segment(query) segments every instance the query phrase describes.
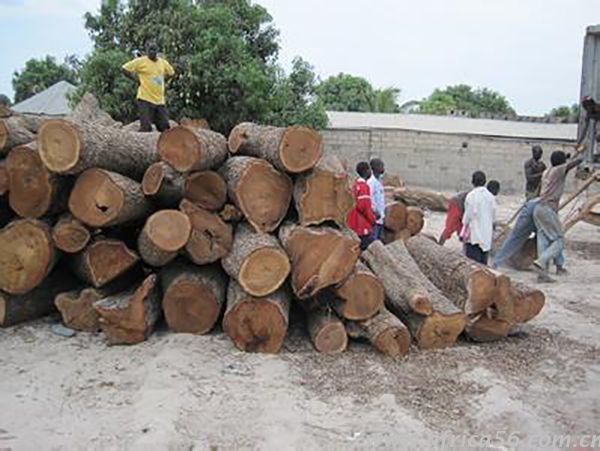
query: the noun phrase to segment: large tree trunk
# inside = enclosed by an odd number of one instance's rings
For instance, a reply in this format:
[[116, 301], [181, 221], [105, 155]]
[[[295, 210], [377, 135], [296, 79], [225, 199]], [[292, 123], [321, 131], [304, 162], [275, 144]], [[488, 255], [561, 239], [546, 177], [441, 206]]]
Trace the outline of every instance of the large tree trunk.
[[384, 224], [385, 228], [393, 232], [399, 232], [405, 229], [407, 224], [407, 218], [408, 214], [406, 205], [401, 202], [394, 202], [387, 205], [385, 209], [385, 213]]
[[139, 343], [147, 339], [152, 332], [161, 314], [159, 285], [157, 281], [157, 276], [153, 274], [147, 277], [137, 289], [106, 298], [95, 303], [94, 307], [100, 316], [100, 325], [110, 344], [132, 344]]
[[120, 173], [137, 180], [141, 180], [147, 167], [159, 159], [156, 146], [159, 134], [155, 133], [142, 133], [128, 132], [118, 128], [100, 126], [87, 123], [77, 123], [65, 120], [54, 119], [44, 122], [38, 131], [38, 146], [41, 158], [47, 168], [53, 172], [61, 174], [78, 174], [90, 168], [98, 168]]
[[242, 212], [249, 222], [258, 232], [272, 232], [279, 226], [287, 212], [291, 201], [292, 191], [292, 182], [286, 174], [278, 171], [266, 161], [250, 157], [233, 157], [228, 160], [220, 170], [227, 183], [229, 197]]
[[351, 183], [348, 173], [338, 158], [334, 156], [324, 156], [312, 171], [301, 175], [296, 180], [293, 193], [296, 207], [299, 215], [300, 224], [304, 226], [311, 225], [318, 225], [328, 221], [334, 222], [341, 228], [345, 227], [347, 215], [354, 204], [351, 188]]
[[360, 321], [346, 321], [346, 328], [349, 336], [353, 338], [364, 338], [370, 341], [376, 349], [385, 355], [392, 357], [397, 357], [405, 355], [409, 352], [411, 337], [407, 327], [395, 316], [383, 307], [375, 316], [368, 319]]
[[399, 188], [394, 191], [394, 198], [404, 203], [408, 206], [414, 206], [434, 211], [445, 212], [448, 208], [448, 199], [440, 193], [429, 191], [403, 187], [404, 188]]
[[158, 142], [158, 150], [163, 161], [169, 163], [172, 167], [181, 172], [200, 171], [216, 168], [222, 165], [226, 159], [228, 154], [226, 138], [220, 134], [211, 130], [181, 126], [176, 126], [162, 133]]
[[313, 168], [320, 158], [322, 152], [320, 135], [311, 129], [297, 126], [282, 128], [258, 125], [246, 122], [237, 125], [231, 132], [229, 136], [229, 148], [232, 154], [248, 155], [267, 160], [279, 170], [292, 173], [300, 173]]
[[177, 171], [167, 163], [161, 161], [152, 164], [145, 172], [141, 185], [143, 193], [157, 204], [164, 208], [176, 207], [184, 195], [185, 175]]
[[59, 218], [59, 219], [52, 229], [52, 237], [57, 248], [62, 251], [68, 253], [76, 253], [82, 251], [89, 242], [91, 237], [89, 229], [78, 220], [68, 213]]
[[214, 326], [219, 317], [226, 298], [227, 279], [223, 272], [216, 266], [206, 266], [200, 267], [188, 264], [176, 263], [165, 268], [161, 273], [161, 281], [163, 292], [162, 306], [168, 326], [172, 331], [184, 333], [204, 334], [209, 332]]
[[180, 120], [180, 125], [183, 126], [190, 128], [195, 128], [206, 129], [210, 130], [210, 126], [208, 121], [206, 119], [202, 118], [184, 118]]
[[424, 274], [458, 307], [468, 315], [476, 314], [485, 310], [492, 304], [496, 286], [495, 277], [491, 272], [457, 252], [448, 249], [425, 237], [415, 236], [406, 242], [408, 250]]
[[216, 214], [196, 206], [189, 201], [185, 199], [180, 203], [180, 210], [188, 216], [190, 220], [192, 228], [190, 236], [185, 248], [186, 253], [191, 260], [196, 264], [201, 265], [215, 262], [224, 257], [231, 251], [233, 244], [233, 233], [232, 226], [226, 223]]
[[545, 303], [545, 294], [540, 290], [519, 282], [513, 281], [512, 286], [514, 301], [514, 319], [516, 323], [521, 323], [528, 322], [539, 314], [543, 308]]
[[8, 118], [0, 119], [0, 156], [6, 155], [11, 149], [17, 146], [29, 143], [35, 140], [35, 135], [25, 127], [25, 125], [19, 116], [13, 116]]
[[31, 290], [40, 284], [52, 269], [58, 257], [52, 240], [50, 227], [46, 223], [36, 220], [23, 219], [11, 222], [0, 231], [0, 290], [12, 294], [23, 294]]
[[132, 268], [139, 260], [138, 255], [127, 247], [125, 243], [119, 240], [98, 238], [90, 244], [81, 252], [73, 256], [71, 260], [71, 266], [74, 272], [84, 281], [97, 288], [103, 286], [112, 281]]
[[292, 287], [296, 296], [302, 299], [311, 298], [322, 289], [342, 282], [352, 272], [360, 253], [359, 242], [351, 232], [342, 232], [328, 227], [314, 228], [303, 227], [291, 224], [284, 224], [279, 231], [279, 239], [290, 258], [292, 270]]
[[351, 320], [365, 320], [375, 315], [383, 307], [385, 296], [384, 288], [380, 280], [361, 262], [357, 262], [356, 266], [350, 275], [338, 286], [334, 290], [336, 297], [333, 306], [337, 313], [344, 318]]
[[116, 173], [94, 168], [86, 171], [78, 177], [69, 199], [69, 209], [73, 215], [87, 225], [94, 227], [105, 227], [140, 221], [148, 215], [151, 210], [151, 204], [145, 197], [140, 185], [132, 179]]
[[77, 286], [78, 282], [69, 272], [57, 269], [50, 274], [42, 283], [33, 289], [25, 293], [18, 295], [11, 295], [7, 293], [0, 292], [0, 327], [7, 327], [18, 323], [35, 319], [49, 314], [55, 311], [53, 300], [58, 293], [71, 289]]
[[310, 338], [316, 350], [322, 353], [329, 354], [337, 354], [345, 351], [348, 343], [348, 336], [344, 325], [340, 319], [327, 307], [315, 307], [307, 310], [307, 325]]
[[246, 294], [235, 280], [231, 279], [229, 285], [227, 295], [227, 307], [223, 321], [223, 329], [238, 349], [250, 352], [277, 353], [282, 347], [288, 327], [291, 297], [285, 286], [266, 297], [258, 298]]
[[186, 214], [178, 210], [162, 210], [155, 213], [148, 218], [138, 238], [138, 250], [143, 261], [151, 266], [157, 267], [164, 266], [175, 258], [188, 242], [191, 234], [192, 226], [190, 219]]
[[396, 315], [407, 325], [419, 347], [423, 349], [439, 348], [453, 345], [465, 326], [465, 315], [436, 289], [420, 271], [400, 241], [395, 244], [391, 250], [379, 242], [372, 243], [367, 250], [363, 252], [362, 257], [381, 280], [385, 288], [386, 304], [391, 311]]
[[9, 179], [9, 202], [11, 207], [19, 216], [27, 218], [38, 218], [65, 210], [69, 191], [71, 187], [71, 181], [50, 172], [44, 165], [38, 153], [36, 143], [32, 143], [14, 148], [10, 151], [6, 159], [6, 168]]
[[274, 292], [282, 286], [290, 272], [290, 263], [288, 257], [275, 236], [257, 232], [244, 222], [237, 227], [231, 251], [222, 261], [222, 266], [229, 276], [235, 279], [248, 294], [257, 297], [264, 297]]

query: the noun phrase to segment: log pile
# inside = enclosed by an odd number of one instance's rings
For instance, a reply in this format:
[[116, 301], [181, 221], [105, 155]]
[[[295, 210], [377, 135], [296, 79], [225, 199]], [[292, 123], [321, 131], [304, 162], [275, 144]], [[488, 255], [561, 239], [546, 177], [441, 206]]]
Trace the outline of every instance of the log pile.
[[281, 351], [292, 318], [291, 307], [296, 304], [310, 341], [320, 353], [335, 354], [345, 351], [351, 338], [365, 340], [383, 354], [395, 357], [408, 353], [412, 342], [424, 349], [451, 346], [462, 332], [478, 341], [504, 337], [513, 325], [534, 318], [544, 305], [544, 294], [469, 262], [418, 235], [425, 223], [422, 209], [397, 201], [386, 207], [386, 244], [374, 242], [361, 256], [358, 237], [346, 227], [346, 218], [353, 205], [351, 177], [337, 157], [322, 154], [321, 136], [306, 127], [269, 127], [242, 122], [226, 137], [207, 128], [205, 121], [188, 120], [162, 133], [137, 133], [134, 126], [120, 127], [88, 99], [68, 118], [47, 120], [29, 129], [19, 117], [0, 118], [0, 273], [0, 326], [8, 326], [59, 311], [66, 327], [89, 333], [102, 332], [109, 344], [134, 344], [148, 339], [161, 321], [174, 333], [207, 334], [219, 324], [234, 346], [243, 351], [273, 353]]

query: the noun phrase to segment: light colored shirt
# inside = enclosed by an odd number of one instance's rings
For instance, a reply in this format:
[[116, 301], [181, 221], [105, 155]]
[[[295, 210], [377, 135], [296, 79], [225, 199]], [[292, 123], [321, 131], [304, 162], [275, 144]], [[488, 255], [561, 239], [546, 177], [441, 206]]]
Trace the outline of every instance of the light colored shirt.
[[567, 173], [567, 163], [561, 165], [548, 168], [542, 175], [540, 194], [541, 201], [546, 203], [557, 212], [558, 210], [560, 199], [564, 192]]
[[137, 99], [146, 101], [158, 105], [165, 105], [165, 93], [164, 82], [165, 76], [170, 76], [174, 75], [174, 68], [164, 59], [158, 57], [156, 61], [152, 61], [147, 55], [130, 61], [121, 67], [127, 71], [138, 75], [140, 83], [137, 94]]
[[469, 228], [469, 236], [467, 241], [471, 244], [479, 245], [483, 252], [487, 252], [491, 250], [493, 238], [493, 230], [496, 217], [496, 201], [494, 197], [485, 186], [473, 189], [467, 196], [465, 202], [465, 210], [463, 218], [463, 225]]
[[367, 180], [370, 190], [372, 207], [374, 212], [379, 214], [379, 218], [376, 222], [379, 224], [383, 224], [385, 215], [385, 192], [384, 187], [381, 181], [373, 175]]

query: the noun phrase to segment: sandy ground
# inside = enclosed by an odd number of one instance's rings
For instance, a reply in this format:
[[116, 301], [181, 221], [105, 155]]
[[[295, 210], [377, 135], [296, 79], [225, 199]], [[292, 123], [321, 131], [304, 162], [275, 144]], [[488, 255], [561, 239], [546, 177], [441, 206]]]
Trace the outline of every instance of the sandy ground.
[[[427, 445], [440, 433], [491, 435], [514, 433], [520, 439], [553, 434], [600, 434], [600, 234], [600, 229], [579, 225], [571, 232], [572, 246], [567, 253], [570, 274], [554, 285], [545, 287], [548, 303], [540, 316], [504, 341], [485, 345], [463, 342], [447, 350], [420, 352], [415, 348], [407, 358], [397, 361], [380, 356], [366, 344], [353, 342], [345, 354], [332, 358], [315, 353], [296, 320], [281, 354], [274, 356], [245, 354], [237, 351], [220, 331], [204, 337], [158, 331], [148, 342], [132, 347], [107, 347], [101, 336], [79, 334], [73, 338], [56, 337], [50, 330], [53, 318], [0, 331], [0, 449], [274, 449], [432, 449]], [[443, 215], [428, 214], [426, 229], [439, 234]], [[503, 216], [508, 217], [518, 203], [516, 199], [500, 198]], [[516, 279], [534, 283], [534, 274], [509, 272]]]

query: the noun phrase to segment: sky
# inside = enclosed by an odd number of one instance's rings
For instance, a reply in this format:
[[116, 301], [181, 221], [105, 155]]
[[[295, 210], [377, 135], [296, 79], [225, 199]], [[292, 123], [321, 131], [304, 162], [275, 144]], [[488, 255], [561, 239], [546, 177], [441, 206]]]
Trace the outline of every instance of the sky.
[[[280, 32], [280, 62], [288, 69], [294, 56], [301, 56], [310, 62], [322, 79], [343, 72], [365, 77], [376, 87], [396, 87], [402, 89], [400, 103], [425, 97], [438, 87], [461, 83], [494, 89], [507, 97], [520, 115], [543, 115], [555, 106], [575, 103], [579, 97], [582, 45], [586, 26], [600, 23], [600, 0], [369, 0], [258, 0], [271, 14]], [[0, 0], [0, 52], [2, 59], [0, 70], [0, 93], [13, 94], [10, 82], [14, 70], [22, 68], [27, 59], [51, 54], [61, 59], [68, 53], [82, 55], [91, 50], [91, 43], [83, 26], [83, 13], [99, 8], [100, 0]]]

